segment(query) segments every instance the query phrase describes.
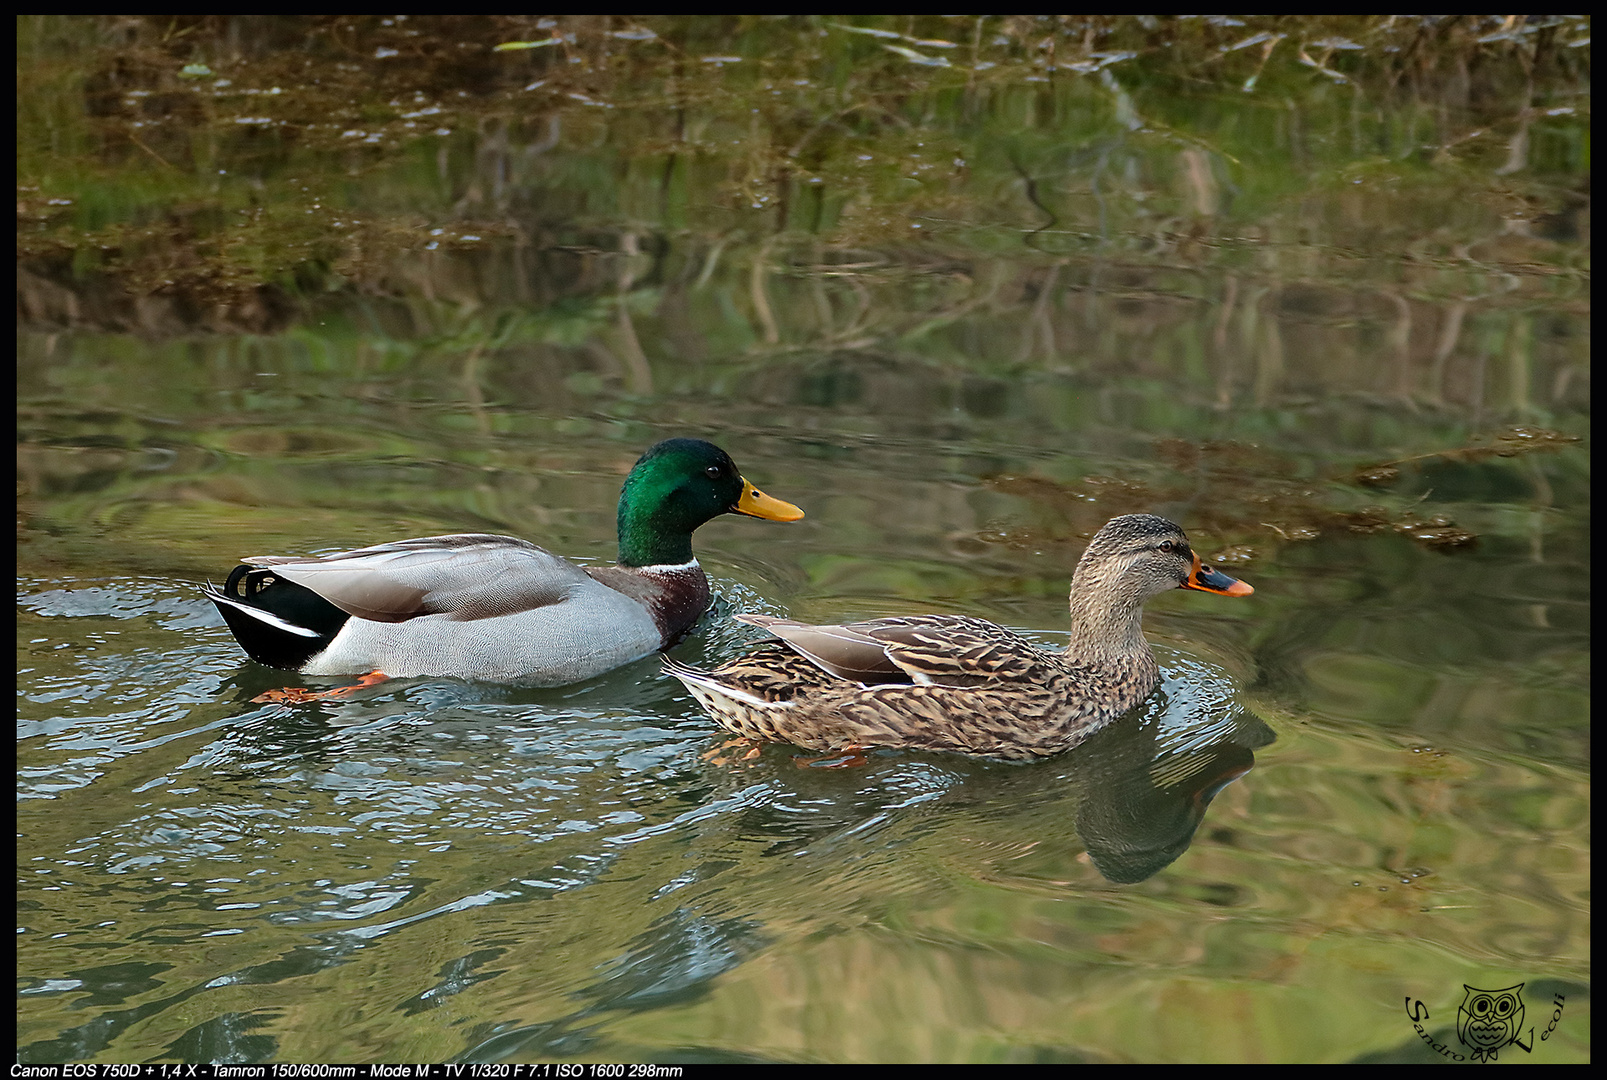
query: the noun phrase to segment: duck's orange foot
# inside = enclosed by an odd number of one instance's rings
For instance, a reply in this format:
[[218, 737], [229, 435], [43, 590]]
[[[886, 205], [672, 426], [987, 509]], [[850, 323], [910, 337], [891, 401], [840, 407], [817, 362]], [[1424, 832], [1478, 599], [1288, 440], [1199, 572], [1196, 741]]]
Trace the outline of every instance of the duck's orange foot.
[[361, 677], [356, 684], [323, 691], [317, 691], [305, 688], [287, 688], [267, 691], [252, 698], [252, 703], [274, 703], [297, 704], [348, 697], [357, 691], [387, 680], [389, 676], [376, 670]]
[[[742, 737], [728, 741], [702, 754], [701, 758], [716, 765], [725, 765], [735, 761], [747, 761], [759, 756], [764, 745], [763, 741]], [[739, 756], [735, 754], [726, 755], [725, 751], [748, 746], [747, 751]]]
[[817, 757], [806, 758], [801, 756], [793, 757], [795, 765], [800, 768], [820, 768], [837, 769], [858, 767], [868, 763], [867, 753], [876, 748], [869, 745], [859, 745], [855, 744], [844, 747], [835, 753]]

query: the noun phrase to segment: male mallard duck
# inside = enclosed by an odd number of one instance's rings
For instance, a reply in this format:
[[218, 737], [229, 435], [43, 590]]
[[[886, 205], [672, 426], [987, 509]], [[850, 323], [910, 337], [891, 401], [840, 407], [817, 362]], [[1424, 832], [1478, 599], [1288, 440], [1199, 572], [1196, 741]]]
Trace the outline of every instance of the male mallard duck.
[[318, 675], [381, 672], [389, 676], [447, 676], [556, 686], [586, 679], [671, 645], [690, 629], [710, 603], [709, 582], [691, 550], [692, 531], [718, 515], [734, 512], [776, 521], [797, 521], [804, 513], [792, 504], [764, 495], [740, 475], [728, 454], [708, 442], [678, 437], [658, 443], [643, 453], [624, 482], [618, 508], [619, 565], [583, 568], [522, 539], [488, 534], [458, 534], [411, 539], [318, 557], [249, 556], [232, 572], [223, 588], [205, 587], [241, 647], [258, 663]]
[[814, 625], [759, 615], [737, 615], [739, 620], [767, 629], [782, 640], [706, 673], [665, 658], [666, 671], [683, 682], [709, 714], [735, 734], [751, 740], [789, 742], [810, 750], [838, 753], [877, 747], [925, 748], [1016, 759], [1042, 757], [1070, 749], [1141, 701], [1158, 683], [1158, 667], [1141, 628], [1142, 605], [1150, 598], [1177, 586], [1236, 597], [1253, 593], [1252, 587], [1203, 565], [1179, 526], [1156, 515], [1138, 514], [1114, 518], [1096, 534], [1078, 564], [1070, 589], [1071, 636], [1065, 654], [1046, 653], [1007, 629], [977, 618], [942, 615], [883, 618], [843, 625]]

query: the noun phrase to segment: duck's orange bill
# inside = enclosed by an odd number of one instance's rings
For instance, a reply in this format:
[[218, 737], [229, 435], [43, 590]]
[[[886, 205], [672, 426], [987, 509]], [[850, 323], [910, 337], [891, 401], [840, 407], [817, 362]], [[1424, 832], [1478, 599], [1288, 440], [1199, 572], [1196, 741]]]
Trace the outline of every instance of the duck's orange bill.
[[1252, 594], [1254, 590], [1252, 586], [1213, 569], [1202, 563], [1196, 552], [1193, 556], [1193, 565], [1189, 576], [1180, 587], [1215, 593], [1228, 596], [1244, 596]]
[[734, 509], [740, 513], [768, 520], [787, 522], [799, 520], [805, 516], [801, 509], [790, 503], [765, 495], [744, 478], [743, 483], [743, 491]]

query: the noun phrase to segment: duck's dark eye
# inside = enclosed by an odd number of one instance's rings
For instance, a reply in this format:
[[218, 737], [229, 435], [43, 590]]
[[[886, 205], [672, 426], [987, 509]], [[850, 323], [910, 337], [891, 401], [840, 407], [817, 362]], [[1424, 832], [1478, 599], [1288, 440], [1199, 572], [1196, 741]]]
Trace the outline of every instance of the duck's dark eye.
[[1170, 553], [1176, 550], [1176, 546], [1175, 542], [1171, 540], [1163, 541], [1158, 545], [1160, 551]]
[[710, 465], [704, 471], [706, 476], [712, 479], [716, 479], [720, 477], [722, 471], [720, 467], [716, 465]]

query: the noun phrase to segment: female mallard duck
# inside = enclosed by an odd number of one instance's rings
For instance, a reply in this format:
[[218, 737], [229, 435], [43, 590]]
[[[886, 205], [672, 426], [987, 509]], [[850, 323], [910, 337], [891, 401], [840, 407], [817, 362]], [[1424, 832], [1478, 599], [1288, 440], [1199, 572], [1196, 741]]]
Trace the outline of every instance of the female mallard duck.
[[682, 681], [710, 715], [740, 737], [763, 741], [787, 741], [810, 750], [837, 753], [880, 747], [924, 748], [1016, 759], [1043, 757], [1070, 749], [1141, 701], [1158, 684], [1158, 666], [1141, 630], [1142, 605], [1150, 598], [1177, 586], [1237, 597], [1251, 594], [1252, 587], [1203, 565], [1179, 526], [1152, 514], [1115, 517], [1096, 534], [1079, 562], [1070, 589], [1071, 636], [1065, 654], [1048, 654], [1003, 627], [976, 618], [939, 615], [883, 618], [843, 625], [812, 625], [759, 615], [737, 615], [739, 620], [765, 628], [782, 640], [706, 673], [665, 658], [667, 672]]
[[551, 686], [586, 679], [671, 645], [690, 629], [710, 603], [709, 582], [691, 550], [692, 531], [714, 517], [734, 512], [779, 522], [803, 518], [801, 509], [755, 490], [724, 451], [705, 441], [677, 438], [658, 443], [643, 453], [624, 482], [618, 508], [619, 565], [581, 567], [519, 538], [484, 534], [459, 534], [411, 539], [318, 557], [245, 557], [222, 588], [205, 587], [241, 647], [258, 663], [319, 675], [379, 672], [389, 676], [450, 676]]

